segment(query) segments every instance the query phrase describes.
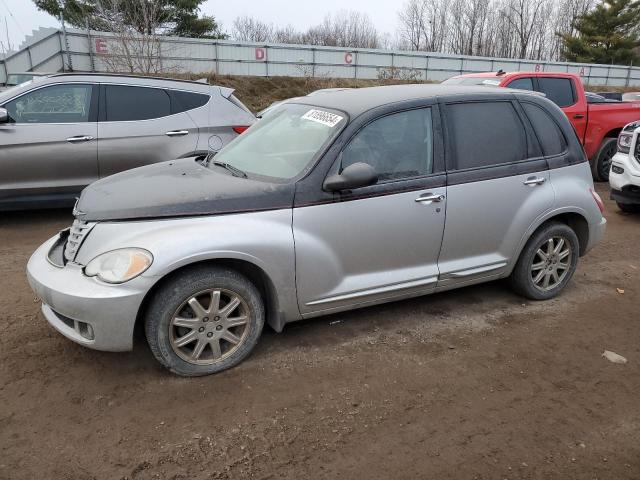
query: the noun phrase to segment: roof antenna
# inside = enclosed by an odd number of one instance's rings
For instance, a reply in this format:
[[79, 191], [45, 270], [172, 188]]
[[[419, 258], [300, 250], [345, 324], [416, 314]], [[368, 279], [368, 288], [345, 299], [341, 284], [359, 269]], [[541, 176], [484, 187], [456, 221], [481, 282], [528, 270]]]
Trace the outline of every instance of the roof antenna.
[[501, 76], [506, 74], [506, 73], [503, 69], [499, 69], [497, 73], [496, 72], [496, 76]]

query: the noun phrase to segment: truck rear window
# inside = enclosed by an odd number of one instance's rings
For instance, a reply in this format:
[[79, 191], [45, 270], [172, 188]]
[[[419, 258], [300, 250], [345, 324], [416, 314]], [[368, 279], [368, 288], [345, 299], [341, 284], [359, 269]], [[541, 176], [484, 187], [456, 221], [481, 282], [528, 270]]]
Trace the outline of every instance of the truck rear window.
[[574, 90], [572, 81], [567, 78], [539, 77], [538, 82], [539, 88], [548, 98], [561, 107], [566, 107], [576, 103], [576, 96]]

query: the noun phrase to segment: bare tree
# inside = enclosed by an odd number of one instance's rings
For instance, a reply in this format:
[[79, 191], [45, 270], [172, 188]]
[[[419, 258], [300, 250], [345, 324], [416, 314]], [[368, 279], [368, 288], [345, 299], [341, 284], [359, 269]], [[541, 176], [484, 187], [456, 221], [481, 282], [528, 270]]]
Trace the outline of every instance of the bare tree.
[[[162, 65], [161, 44], [158, 32], [164, 20], [161, 2], [144, 0], [103, 0], [97, 4], [97, 13], [113, 35], [107, 38], [107, 53], [102, 53], [98, 55], [108, 71], [150, 74], [155, 74], [167, 71]], [[129, 2], [131, 8], [129, 14], [133, 21], [125, 22], [117, 12], [124, 11], [118, 6], [125, 1]], [[131, 26], [136, 24], [136, 28]]]
[[257, 19], [245, 15], [237, 17], [233, 22], [232, 35], [233, 38], [240, 41], [244, 41], [263, 42], [272, 41], [274, 36], [274, 29], [273, 25], [267, 24]]

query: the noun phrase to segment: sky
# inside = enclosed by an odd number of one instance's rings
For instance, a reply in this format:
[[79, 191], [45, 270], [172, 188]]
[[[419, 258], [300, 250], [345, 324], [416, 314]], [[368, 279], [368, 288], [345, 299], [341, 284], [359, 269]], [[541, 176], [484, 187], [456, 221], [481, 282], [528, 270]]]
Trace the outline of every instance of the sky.
[[[399, 0], [325, 0], [319, 1], [299, 0], [208, 0], [202, 4], [202, 13], [214, 15], [225, 31], [230, 32], [233, 19], [241, 15], [249, 15], [259, 18], [263, 21], [283, 26], [289, 24], [299, 29], [304, 29], [321, 21], [327, 13], [335, 13], [345, 9], [361, 11], [368, 14], [377, 28], [382, 33], [387, 32], [391, 34], [395, 31], [398, 10], [403, 2]], [[31, 0], [0, 0], [0, 41], [3, 49], [9, 43], [15, 49], [31, 31], [41, 26], [59, 26], [59, 22], [54, 18], [36, 9]]]

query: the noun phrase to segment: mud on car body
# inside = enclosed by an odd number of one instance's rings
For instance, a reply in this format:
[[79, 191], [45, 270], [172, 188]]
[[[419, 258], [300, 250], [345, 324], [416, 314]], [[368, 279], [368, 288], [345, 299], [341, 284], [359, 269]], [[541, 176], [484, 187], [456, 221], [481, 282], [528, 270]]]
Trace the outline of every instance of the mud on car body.
[[72, 228], [50, 239], [35, 252], [27, 265], [30, 284], [42, 300], [45, 318], [65, 336], [88, 347], [106, 350], [131, 350], [135, 322], [143, 323], [151, 351], [162, 364], [177, 374], [192, 376], [214, 373], [240, 363], [254, 347], [266, 322], [279, 332], [288, 322], [507, 277], [515, 290], [530, 299], [544, 300], [559, 294], [573, 275], [579, 258], [599, 242], [605, 227], [601, 202], [594, 191], [587, 159], [568, 120], [557, 106], [540, 96], [505, 89], [419, 85], [405, 85], [343, 91], [297, 99], [278, 108], [213, 157], [185, 159], [143, 167], [100, 180], [82, 191]]

